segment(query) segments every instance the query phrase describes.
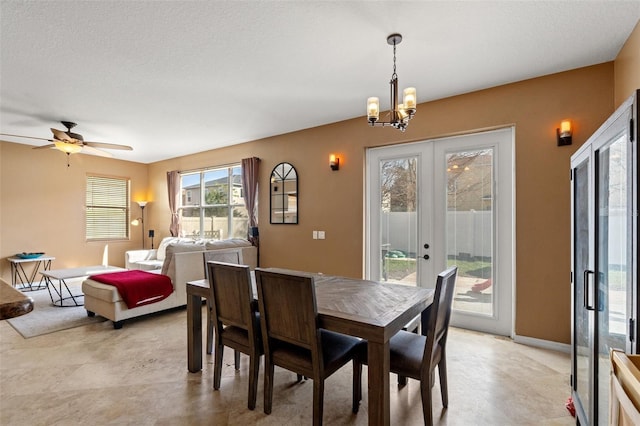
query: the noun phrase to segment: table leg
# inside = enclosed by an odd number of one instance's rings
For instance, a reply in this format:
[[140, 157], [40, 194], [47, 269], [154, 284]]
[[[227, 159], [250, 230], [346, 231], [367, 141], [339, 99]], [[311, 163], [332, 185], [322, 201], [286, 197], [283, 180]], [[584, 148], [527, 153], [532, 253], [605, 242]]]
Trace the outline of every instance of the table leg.
[[390, 361], [389, 342], [380, 343], [368, 341], [368, 397], [369, 425], [390, 425], [390, 381], [389, 377], [390, 369]]
[[[58, 289], [56, 289], [55, 285], [49, 277], [45, 277], [46, 279], [46, 287], [49, 292], [53, 306], [60, 307], [64, 307], [83, 306], [85, 303], [78, 303], [77, 298], [84, 297], [84, 294], [78, 294], [76, 295], [72, 294], [65, 280], [63, 279], [58, 279]], [[63, 300], [67, 300], [70, 299], [73, 301], [74, 305], [65, 305]], [[63, 297], [63, 284], [69, 296], [67, 297]], [[59, 298], [60, 299], [55, 299], [51, 290], [52, 288]]]
[[202, 299], [199, 295], [187, 294], [187, 305], [188, 349], [188, 368], [189, 372], [196, 373], [202, 369]]
[[11, 262], [11, 268], [12, 282], [12, 286], [15, 288], [17, 286], [18, 280], [18, 275], [17, 264], [16, 264], [13, 262]]

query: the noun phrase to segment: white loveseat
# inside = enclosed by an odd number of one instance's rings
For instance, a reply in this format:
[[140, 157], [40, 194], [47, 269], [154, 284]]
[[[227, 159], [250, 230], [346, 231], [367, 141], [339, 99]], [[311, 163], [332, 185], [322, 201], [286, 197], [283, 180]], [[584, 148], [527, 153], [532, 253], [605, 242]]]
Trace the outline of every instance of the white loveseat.
[[[168, 297], [158, 302], [129, 309], [115, 287], [89, 279], [83, 280], [82, 287], [84, 295], [85, 308], [89, 316], [97, 314], [114, 322], [114, 328], [121, 328], [124, 320], [152, 313], [186, 305], [186, 282], [205, 278], [204, 257], [204, 251], [223, 251], [241, 258], [243, 263], [254, 269], [257, 265], [257, 248], [251, 245], [247, 240], [237, 239], [229, 240], [209, 241], [179, 240], [170, 242], [157, 250], [135, 250], [133, 254], [127, 253], [127, 267], [133, 269], [145, 269], [154, 273], [161, 273], [170, 277], [174, 290]], [[163, 255], [160, 268], [151, 269], [149, 261], [156, 260], [159, 252]]]

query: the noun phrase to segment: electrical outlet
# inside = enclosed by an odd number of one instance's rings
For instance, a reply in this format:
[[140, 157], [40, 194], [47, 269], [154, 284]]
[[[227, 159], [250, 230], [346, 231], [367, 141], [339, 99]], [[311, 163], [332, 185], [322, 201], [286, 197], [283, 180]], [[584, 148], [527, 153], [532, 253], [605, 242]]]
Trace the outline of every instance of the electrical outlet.
[[314, 240], [318, 239], [318, 231], [314, 231], [316, 230], [312, 231], [312, 236]]
[[318, 231], [318, 239], [320, 239], [324, 240], [325, 238], [325, 231]]

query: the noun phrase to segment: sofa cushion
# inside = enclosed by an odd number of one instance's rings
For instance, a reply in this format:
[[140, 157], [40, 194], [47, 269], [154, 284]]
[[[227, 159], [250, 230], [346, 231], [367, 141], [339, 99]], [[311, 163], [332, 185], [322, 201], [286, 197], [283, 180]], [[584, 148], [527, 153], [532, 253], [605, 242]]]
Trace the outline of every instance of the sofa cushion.
[[161, 242], [157, 250], [156, 255], [156, 259], [163, 262], [166, 257], [166, 250], [169, 245], [176, 244], [204, 244], [204, 240], [197, 240], [192, 238], [176, 237], [165, 237]]
[[140, 270], [149, 271], [157, 270], [161, 269], [163, 265], [163, 261], [157, 260], [140, 260], [142, 261], [138, 261], [134, 262], [134, 266], [136, 266], [136, 269]]
[[243, 247], [247, 247], [253, 245], [249, 241], [245, 239], [235, 238], [236, 239], [216, 240], [208, 240], [205, 245], [205, 250], [213, 250], [229, 248]]

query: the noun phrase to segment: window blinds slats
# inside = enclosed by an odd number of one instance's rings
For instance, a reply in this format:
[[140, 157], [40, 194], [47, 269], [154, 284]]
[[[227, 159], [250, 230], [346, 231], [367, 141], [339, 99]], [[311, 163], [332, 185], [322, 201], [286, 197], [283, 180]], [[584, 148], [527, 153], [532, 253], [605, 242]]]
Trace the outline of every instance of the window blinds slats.
[[93, 176], [87, 176], [86, 197], [86, 240], [124, 239], [128, 238], [129, 198], [129, 179]]

